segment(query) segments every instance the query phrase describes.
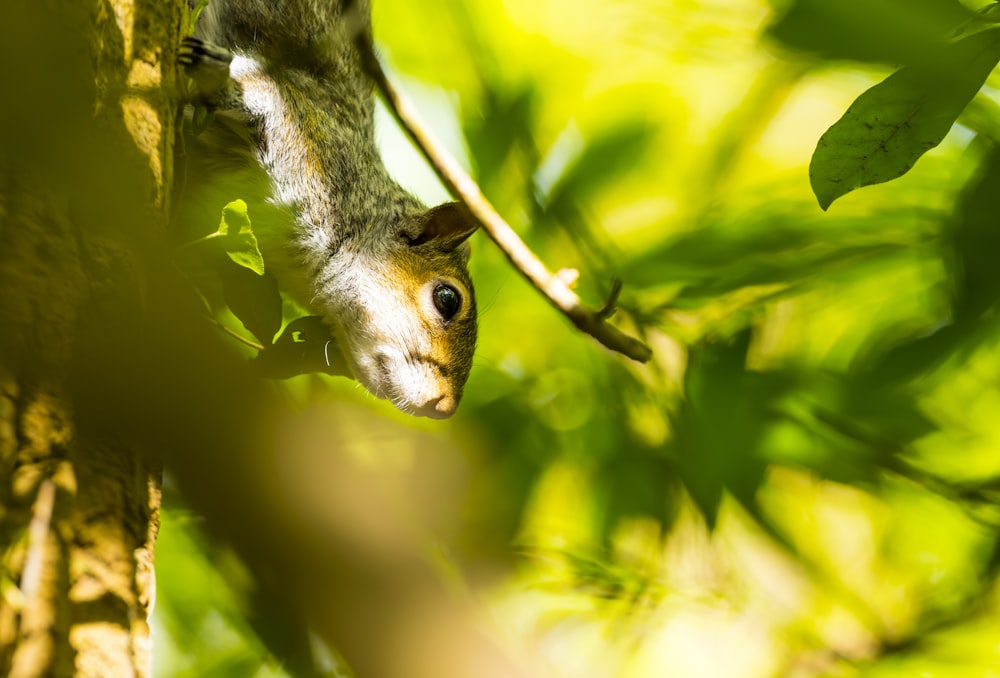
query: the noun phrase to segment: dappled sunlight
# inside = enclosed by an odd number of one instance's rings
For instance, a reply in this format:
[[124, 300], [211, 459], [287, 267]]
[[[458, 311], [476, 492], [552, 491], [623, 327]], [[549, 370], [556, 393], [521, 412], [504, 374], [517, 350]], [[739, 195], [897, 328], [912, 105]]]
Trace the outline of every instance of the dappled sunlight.
[[[388, 642], [414, 655], [465, 650], [486, 676], [509, 659], [532, 675], [567, 678], [1000, 677], [997, 576], [1000, 511], [1000, 356], [991, 241], [962, 218], [996, 212], [968, 189], [997, 140], [970, 118], [898, 180], [860, 188], [821, 210], [810, 184], [810, 161], [818, 140], [858, 95], [893, 72], [886, 64], [828, 60], [794, 50], [768, 33], [777, 16], [763, 1], [515, 0], [420, 4], [376, 0], [374, 33], [386, 60], [498, 209], [550, 267], [580, 270], [579, 295], [595, 308], [607, 301], [616, 278], [625, 283], [610, 322], [643, 338], [655, 353], [646, 365], [604, 351], [554, 311], [484, 236], [476, 236], [470, 265], [481, 303], [479, 345], [462, 406], [449, 423], [415, 421], [366, 396], [348, 380], [301, 376], [280, 386], [291, 409], [272, 431], [279, 454], [260, 461], [273, 481], [274, 506], [312, 549], [334, 543], [389, 580], [436, 582], [405, 600]], [[220, 576], [238, 581], [242, 570], [224, 557], [194, 559], [203, 539], [181, 513], [168, 513], [158, 563], [184, 572], [163, 575], [161, 625], [173, 639], [159, 676], [195, 675], [185, 651], [237, 666], [273, 664], [238, 600], [218, 594]], [[379, 138], [388, 164], [400, 181], [430, 202], [444, 198], [440, 184], [382, 112]], [[468, 647], [445, 640], [455, 629], [476, 628]], [[309, 622], [335, 629], [337, 609], [330, 608]], [[205, 594], [207, 603], [184, 599], [184, 580]], [[352, 610], [365, 610], [361, 589], [348, 591]], [[995, 110], [992, 89], [976, 101]], [[222, 612], [192, 614], [199, 604]]]

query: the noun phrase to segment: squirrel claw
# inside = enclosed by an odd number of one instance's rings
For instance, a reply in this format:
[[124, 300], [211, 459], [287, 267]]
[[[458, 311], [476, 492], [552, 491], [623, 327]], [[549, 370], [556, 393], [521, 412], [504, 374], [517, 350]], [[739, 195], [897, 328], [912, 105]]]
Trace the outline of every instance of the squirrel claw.
[[232, 59], [232, 55], [229, 51], [195, 37], [189, 36], [182, 39], [177, 58], [179, 63], [190, 69], [205, 66], [227, 70]]

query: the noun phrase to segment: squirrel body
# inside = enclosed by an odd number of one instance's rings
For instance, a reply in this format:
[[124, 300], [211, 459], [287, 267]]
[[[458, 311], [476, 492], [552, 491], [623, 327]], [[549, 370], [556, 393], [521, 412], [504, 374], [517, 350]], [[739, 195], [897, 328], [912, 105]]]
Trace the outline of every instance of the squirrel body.
[[200, 16], [193, 41], [187, 43], [183, 59], [201, 97], [216, 109], [214, 120], [190, 144], [199, 187], [207, 190], [212, 179], [228, 182], [231, 194], [248, 202], [267, 265], [291, 297], [327, 322], [355, 378], [377, 397], [388, 398], [404, 412], [438, 418], [450, 416], [456, 409], [472, 362], [477, 330], [474, 290], [467, 271], [468, 238], [477, 226], [464, 206], [452, 202], [428, 210], [388, 175], [374, 140], [374, 95], [353, 42], [360, 32], [370, 40], [370, 12], [367, 0], [212, 0]]

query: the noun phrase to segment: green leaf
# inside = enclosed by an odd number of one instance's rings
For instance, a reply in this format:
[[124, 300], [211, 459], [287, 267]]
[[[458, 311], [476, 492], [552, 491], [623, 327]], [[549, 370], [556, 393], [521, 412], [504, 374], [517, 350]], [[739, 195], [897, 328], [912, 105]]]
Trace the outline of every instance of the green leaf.
[[616, 526], [625, 518], [639, 516], [648, 516], [658, 519], [663, 528], [668, 530], [676, 517], [679, 505], [679, 495], [676, 481], [677, 470], [668, 458], [654, 454], [646, 454], [630, 449], [612, 458], [600, 469], [601, 486], [605, 491], [602, 531], [604, 538], [608, 540]]
[[623, 121], [596, 134], [582, 150], [579, 156], [564, 169], [563, 173], [549, 191], [544, 207], [547, 214], [558, 220], [564, 220], [570, 223], [576, 220], [576, 200], [583, 196], [591, 197], [607, 185], [616, 182], [627, 172], [639, 165], [653, 146], [657, 128], [647, 120], [638, 118]]
[[208, 5], [209, 0], [197, 0], [191, 7], [188, 34], [193, 36], [195, 27], [201, 14]]
[[504, 180], [503, 169], [509, 158], [520, 149], [529, 152], [533, 163], [537, 163], [533, 134], [537, 107], [538, 92], [530, 88], [515, 88], [511, 89], [488, 87], [483, 91], [481, 100], [474, 113], [465, 121], [465, 131], [480, 182], [485, 189]]
[[806, 469], [820, 477], [840, 483], [871, 487], [877, 484], [882, 470], [893, 466], [895, 458], [913, 439], [929, 432], [927, 419], [920, 413], [911, 392], [872, 380], [869, 374], [826, 374], [818, 372], [798, 374], [792, 387], [774, 405], [774, 423], [767, 428], [761, 448], [761, 455], [771, 463]]
[[847, 59], [909, 65], [927, 62], [928, 55], [945, 44], [963, 24], [978, 20], [978, 16], [956, 0], [796, 0], [768, 29], [768, 34], [791, 48], [811, 52], [827, 59]]
[[244, 267], [226, 263], [220, 271], [220, 276], [224, 298], [231, 311], [240, 319], [244, 326], [258, 338], [265, 346], [270, 344], [281, 326], [282, 316], [282, 302], [276, 282], [272, 275], [259, 275]]
[[954, 249], [955, 305], [955, 315], [957, 320], [969, 320], [975, 318], [1000, 301], [1000, 267], [997, 262], [1000, 251], [1000, 223], [996, 220], [1000, 209], [1000, 150], [993, 148], [984, 160], [975, 178], [966, 189], [959, 204], [956, 221], [948, 234]]
[[889, 181], [906, 173], [923, 154], [940, 143], [958, 116], [975, 95], [1000, 58], [1000, 29], [992, 29], [968, 37], [940, 51], [932, 66], [910, 67], [902, 69], [861, 95], [841, 118], [819, 140], [810, 165], [810, 181], [821, 208], [825, 210], [836, 199], [860, 187]]
[[254, 359], [253, 364], [263, 376], [281, 379], [293, 377], [302, 374], [317, 372], [340, 376], [350, 376], [351, 372], [338, 346], [332, 337], [331, 329], [318, 316], [307, 316], [295, 320], [288, 324], [272, 346], [264, 350]]
[[730, 340], [710, 341], [692, 348], [684, 384], [685, 398], [677, 415], [675, 443], [679, 459], [678, 467], [685, 487], [710, 527], [714, 527], [724, 491], [746, 507], [754, 503], [756, 491], [763, 479], [767, 464], [759, 449], [766, 428], [774, 418], [773, 403], [782, 396], [786, 388], [779, 376], [750, 372], [745, 366], [751, 335], [749, 328]]
[[223, 236], [222, 240], [227, 254], [231, 260], [240, 266], [251, 270], [259, 275], [263, 275], [265, 270], [263, 258], [256, 238], [252, 231], [246, 203], [238, 199], [228, 204], [224, 207], [218, 233]]
[[869, 218], [838, 220], [836, 229], [826, 229], [818, 238], [817, 233], [824, 228], [821, 214], [813, 217], [795, 212], [784, 214], [767, 214], [767, 208], [761, 207], [752, 215], [747, 215], [737, 229], [728, 224], [712, 224], [680, 234], [626, 260], [623, 266], [626, 289], [674, 285], [678, 290], [670, 302], [674, 306], [699, 307], [735, 290], [760, 285], [798, 285], [810, 280], [818, 280], [864, 262], [893, 257], [919, 244], [922, 235], [914, 224], [912, 212], [882, 213], [876, 229]]

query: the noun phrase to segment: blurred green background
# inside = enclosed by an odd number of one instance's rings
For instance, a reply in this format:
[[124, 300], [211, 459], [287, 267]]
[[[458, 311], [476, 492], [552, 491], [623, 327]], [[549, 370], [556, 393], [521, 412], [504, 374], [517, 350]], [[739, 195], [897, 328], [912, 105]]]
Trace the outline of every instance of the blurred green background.
[[[607, 352], [556, 314], [481, 234], [473, 242], [472, 270], [482, 315], [477, 359], [459, 414], [445, 423], [410, 420], [343, 380], [306, 376], [285, 383], [288, 398], [306, 407], [354, 408], [421, 436], [419, 446], [373, 426], [353, 431], [350, 453], [405, 476], [423, 454], [462, 468], [459, 497], [438, 508], [448, 527], [426, 529], [427, 552], [443, 579], [484, 609], [492, 636], [510, 654], [538, 657], [555, 678], [893, 676], [1000, 677], [1000, 628], [996, 583], [1000, 552], [1000, 334], [995, 309], [1000, 280], [1000, 170], [992, 148], [1000, 128], [993, 76], [945, 140], [901, 179], [848, 194], [823, 213], [810, 189], [808, 165], [817, 140], [860, 93], [892, 72], [892, 65], [840, 60], [871, 57], [816, 47], [815, 34], [860, 45], [873, 32], [862, 3], [845, 3], [857, 22], [815, 33], [816, 24], [780, 21], [784, 12], [812, 4], [755, 0], [426, 0], [375, 0], [375, 33], [384, 61], [424, 113], [434, 131], [473, 173], [492, 202], [551, 268], [579, 268], [581, 297], [599, 307], [617, 277], [625, 284], [613, 322], [648, 341], [656, 356], [645, 366]], [[157, 558], [154, 652], [156, 676], [284, 676], [246, 617], [251, 578], [237, 559], [212, 541], [168, 481]], [[383, 110], [378, 133], [389, 170], [429, 204], [447, 199], [446, 193]], [[876, 25], [876, 40], [908, 27]]]

